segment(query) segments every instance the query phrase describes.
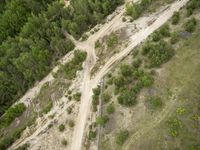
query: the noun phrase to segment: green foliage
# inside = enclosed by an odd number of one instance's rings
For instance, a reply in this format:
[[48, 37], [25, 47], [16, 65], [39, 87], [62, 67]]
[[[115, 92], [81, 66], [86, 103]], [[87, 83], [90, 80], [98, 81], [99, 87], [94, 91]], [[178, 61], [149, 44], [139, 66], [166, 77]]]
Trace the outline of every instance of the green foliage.
[[27, 144], [22, 144], [24, 145], [20, 146], [14, 150], [27, 150], [30, 145], [26, 143]]
[[169, 134], [173, 137], [177, 137], [180, 133], [180, 129], [182, 128], [182, 122], [175, 117], [171, 118], [167, 121], [167, 122], [169, 130]]
[[61, 145], [67, 146], [68, 144], [67, 140], [65, 139], [63, 139], [61, 143], [63, 144]]
[[95, 43], [95, 48], [99, 48], [101, 45], [99, 40], [98, 39]]
[[152, 40], [156, 42], [160, 40], [162, 37], [162, 36], [159, 31], [155, 31], [152, 35]]
[[132, 74], [132, 69], [133, 69], [130, 65], [124, 64], [120, 66], [120, 70], [122, 75], [125, 77], [130, 77]]
[[185, 30], [189, 32], [194, 32], [196, 28], [196, 25], [197, 23], [195, 18], [192, 18], [190, 19], [186, 22], [184, 26], [185, 26]]
[[143, 0], [139, 3], [132, 3], [134, 2], [130, 3], [127, 3], [126, 6], [126, 15], [131, 16], [133, 19], [134, 20], [140, 17], [141, 16], [143, 11], [147, 9], [150, 4], [151, 4], [152, 0]]
[[129, 107], [135, 105], [136, 103], [136, 97], [135, 93], [130, 91], [126, 89], [120, 93], [117, 99], [118, 99], [118, 103], [125, 106]]
[[22, 103], [20, 103], [14, 106], [9, 108], [6, 112], [0, 119], [0, 129], [6, 127], [10, 125], [14, 119], [22, 115], [23, 113], [26, 109], [26, 106]]
[[111, 114], [115, 112], [115, 108], [113, 104], [111, 104], [107, 106], [106, 110], [108, 114]]
[[180, 20], [180, 16], [179, 12], [174, 12], [173, 16], [172, 17], [172, 23], [173, 25], [177, 25], [178, 24]]
[[85, 31], [89, 29], [89, 27], [93, 26], [100, 22], [103, 18], [113, 11], [117, 6], [123, 2], [122, 0], [112, 0], [114, 1], [106, 0], [100, 1], [82, 0], [74, 0], [70, 2], [70, 6], [66, 12], [67, 12], [66, 16], [62, 18], [65, 20], [63, 25], [62, 26], [72, 35], [77, 38], [79, 38], [82, 34]]
[[[6, 1], [5, 11], [0, 15], [0, 44], [10, 36], [13, 37], [17, 34], [18, 34], [22, 26], [27, 22], [29, 16], [30, 17], [32, 13], [33, 14], [37, 15], [41, 11], [46, 9], [48, 4], [52, 2], [49, 0], [41, 0], [43, 1], [32, 0], [31, 2], [26, 0], [9, 0], [11, 1]], [[0, 3], [0, 9], [2, 6], [1, 5]]]
[[146, 73], [147, 74], [144, 73], [139, 79], [144, 87], [148, 87], [152, 85], [154, 80], [152, 76], [151, 75]]
[[179, 34], [177, 32], [173, 32], [171, 35], [171, 39], [170, 40], [171, 44], [174, 44], [178, 42], [179, 40]]
[[102, 96], [102, 100], [106, 103], [108, 103], [110, 101], [111, 97], [111, 95], [107, 93], [103, 93]]
[[105, 125], [108, 121], [109, 120], [108, 116], [100, 116], [96, 118], [96, 123], [100, 125], [101, 126], [105, 126]]
[[143, 61], [139, 58], [138, 58], [132, 62], [133, 67], [138, 68], [139, 68], [142, 62]]
[[190, 16], [193, 14], [194, 10], [197, 10], [195, 9], [200, 8], [200, 1], [198, 0], [192, 0], [188, 2], [187, 9], [187, 15]]
[[80, 101], [81, 95], [81, 94], [82, 93], [78, 92], [73, 95], [73, 99], [76, 101]]
[[128, 130], [123, 130], [119, 132], [116, 137], [116, 144], [117, 144], [121, 146], [122, 146], [127, 139], [128, 139], [129, 135], [129, 134]]
[[[2, 115], [7, 108], [20, 97], [24, 94], [29, 87], [33, 86], [35, 82], [42, 79], [50, 70], [56, 61], [61, 57], [74, 48], [74, 44], [68, 39], [66, 39], [64, 35], [60, 26], [61, 18], [65, 9], [60, 2], [55, 2], [48, 6], [47, 11], [43, 11], [37, 15], [32, 14], [28, 19], [26, 24], [22, 28], [20, 23], [19, 25], [20, 27], [20, 34], [19, 34], [13, 38], [9, 38], [0, 45], [0, 83], [0, 95], [1, 99], [0, 108], [0, 115]], [[39, 8], [40, 4], [37, 2], [36, 6], [34, 5], [35, 8]], [[29, 5], [30, 8], [34, 7], [30, 1]], [[13, 16], [17, 14], [16, 12], [13, 12]], [[21, 17], [26, 18], [24, 15]], [[12, 18], [13, 21], [16, 18]], [[19, 0], [13, 0], [16, 1], [21, 1]], [[44, 4], [47, 5], [47, 3]]]
[[75, 124], [73, 120], [69, 120], [68, 124], [69, 126], [69, 127], [73, 128]]
[[88, 139], [91, 140], [96, 138], [96, 131], [92, 131], [90, 130], [88, 135]]
[[65, 125], [64, 124], [60, 124], [58, 128], [60, 132], [63, 132], [65, 129]]
[[169, 37], [170, 35], [170, 29], [168, 24], [164, 24], [164, 25], [160, 27], [159, 32], [163, 37]]
[[5, 150], [10, 146], [18, 139], [21, 137], [21, 133], [23, 132], [25, 128], [22, 128], [15, 130], [13, 134], [12, 132], [12, 135], [9, 135], [5, 137], [1, 138], [0, 143], [0, 148], [1, 150]]
[[99, 96], [101, 91], [100, 86], [98, 86], [98, 87], [93, 89], [93, 93], [95, 96]]
[[158, 97], [152, 96], [154, 97], [149, 97], [147, 100], [147, 102], [149, 105], [151, 109], [156, 109], [161, 107], [162, 106], [162, 102], [160, 97]]
[[60, 76], [58, 75], [62, 72], [64, 72], [64, 77], [70, 80], [73, 80], [71, 79], [75, 78], [76, 74], [77, 71], [82, 69], [82, 64], [86, 58], [87, 54], [86, 52], [83, 52], [79, 50], [75, 50], [74, 53], [74, 58], [70, 61], [66, 63], [66, 64], [62, 66], [60, 70], [57, 73], [58, 78]]
[[108, 38], [106, 42], [108, 47], [108, 48], [112, 48], [117, 45], [119, 41], [117, 35], [113, 33], [108, 37]]
[[145, 56], [146, 54], [149, 60], [150, 66], [151, 67], [158, 67], [169, 60], [174, 54], [174, 51], [171, 45], [170, 46], [167, 42], [163, 41], [158, 42], [160, 43], [154, 43], [156, 44], [146, 43], [148, 44], [144, 45], [143, 49], [143, 53]]
[[42, 108], [41, 113], [47, 114], [52, 108], [53, 106], [53, 102], [51, 100], [48, 105], [43, 109]]

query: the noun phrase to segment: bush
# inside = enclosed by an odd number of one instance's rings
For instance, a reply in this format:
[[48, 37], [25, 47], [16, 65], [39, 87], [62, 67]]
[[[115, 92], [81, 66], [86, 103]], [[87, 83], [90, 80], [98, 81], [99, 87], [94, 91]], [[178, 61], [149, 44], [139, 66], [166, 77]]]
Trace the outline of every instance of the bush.
[[96, 118], [96, 123], [100, 125], [101, 126], [105, 126], [105, 125], [108, 121], [109, 120], [108, 116], [100, 116]]
[[75, 125], [73, 120], [69, 120], [69, 122], [68, 123], [69, 127], [73, 128], [74, 126]]
[[10, 107], [0, 119], [0, 129], [6, 127], [10, 125], [14, 119], [22, 115], [25, 110], [26, 110], [26, 106], [22, 103], [20, 103], [12, 107]]
[[115, 112], [115, 109], [113, 104], [111, 104], [107, 106], [106, 110], [108, 114], [111, 114]]
[[99, 96], [101, 91], [100, 86], [98, 86], [98, 87], [93, 89], [93, 94], [97, 96]]
[[167, 37], [171, 36], [170, 35], [170, 29], [168, 24], [164, 24], [164, 25], [160, 27], [159, 32], [162, 36]]
[[111, 97], [108, 93], [103, 93], [102, 96], [102, 100], [106, 103], [108, 103], [110, 101]]
[[133, 67], [138, 68], [139, 68], [142, 62], [143, 61], [139, 58], [138, 58], [132, 62]]
[[96, 131], [92, 131], [90, 130], [88, 135], [88, 139], [91, 140], [96, 138]]
[[24, 145], [20, 146], [14, 150], [27, 150], [30, 145], [26, 143], [27, 144], [22, 144]]
[[169, 60], [174, 54], [174, 50], [171, 45], [170, 46], [167, 42], [163, 41], [158, 42], [160, 43], [153, 44], [149, 44], [144, 48], [148, 50], [147, 53], [148, 53], [147, 57], [149, 58], [150, 66], [151, 67], [158, 67]]
[[65, 129], [65, 125], [64, 124], [60, 124], [59, 127], [58, 127], [60, 132], [63, 132]]
[[65, 139], [63, 139], [61, 143], [63, 144], [61, 145], [67, 146], [68, 144], [67, 140]]
[[73, 99], [76, 101], [80, 101], [81, 95], [80, 91], [79, 93], [78, 91], [77, 93], [73, 95]]
[[155, 42], [159, 41], [162, 37], [162, 35], [157, 31], [155, 31], [152, 35], [152, 40]]
[[51, 110], [53, 106], [53, 102], [51, 100], [48, 105], [43, 109], [41, 111], [42, 115], [43, 113], [46, 114]]
[[171, 39], [170, 40], [171, 44], [174, 44], [178, 42], [179, 40], [179, 36], [177, 32], [173, 32], [171, 35]]
[[132, 74], [132, 69], [133, 69], [130, 65], [124, 64], [120, 66], [120, 70], [122, 75], [125, 77], [130, 77]]
[[130, 107], [128, 106], [132, 106], [136, 104], [136, 98], [135, 93], [130, 91], [126, 89], [127, 90], [122, 91], [122, 93], [120, 93], [120, 94], [117, 99], [118, 99], [118, 103], [122, 105]]
[[188, 32], [194, 32], [195, 28], [196, 30], [196, 25], [197, 23], [195, 18], [191, 18], [193, 19], [189, 19], [185, 24], [185, 30]]
[[177, 25], [178, 24], [180, 20], [180, 16], [179, 12], [174, 12], [173, 16], [172, 17], [172, 23], [173, 25]]
[[180, 120], [179, 120], [175, 117], [171, 117], [173, 118], [170, 118], [167, 122], [169, 129], [169, 134], [174, 137], [177, 137], [179, 135], [180, 131], [181, 127], [182, 129], [182, 124]]
[[118, 44], [119, 40], [116, 34], [112, 33], [107, 40], [107, 44], [108, 48], [112, 48], [116, 45]]
[[117, 134], [116, 139], [116, 144], [120, 145], [120, 146], [124, 144], [124, 142], [128, 139], [129, 135], [129, 134], [128, 130], [124, 130], [122, 131], [121, 131]]
[[160, 108], [162, 106], [162, 102], [160, 97], [151, 97], [147, 99], [148, 104], [149, 102], [150, 108], [155, 109]]

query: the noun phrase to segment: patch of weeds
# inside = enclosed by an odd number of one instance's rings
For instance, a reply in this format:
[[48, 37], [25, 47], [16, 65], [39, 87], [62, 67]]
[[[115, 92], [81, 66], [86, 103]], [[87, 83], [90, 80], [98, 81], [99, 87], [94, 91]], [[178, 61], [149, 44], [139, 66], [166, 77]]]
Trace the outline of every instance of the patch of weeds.
[[65, 129], [65, 125], [64, 124], [60, 124], [58, 128], [60, 132], [63, 132]]
[[127, 139], [128, 139], [129, 135], [129, 134], [128, 130], [123, 130], [119, 132], [116, 136], [116, 144], [122, 146]]
[[180, 133], [180, 131], [182, 127], [182, 122], [175, 117], [171, 117], [173, 118], [170, 118], [167, 122], [169, 133], [172, 137], [177, 137]]

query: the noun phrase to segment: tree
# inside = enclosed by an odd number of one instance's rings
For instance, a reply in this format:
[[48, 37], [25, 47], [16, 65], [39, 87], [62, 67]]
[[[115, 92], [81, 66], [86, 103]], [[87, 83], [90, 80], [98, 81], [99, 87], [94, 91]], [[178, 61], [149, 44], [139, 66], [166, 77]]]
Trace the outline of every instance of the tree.
[[106, 110], [108, 114], [111, 114], [115, 112], [115, 109], [113, 104], [111, 104], [107, 106]]
[[116, 143], [119, 145], [123, 145], [126, 140], [128, 139], [129, 135], [129, 134], [128, 130], [123, 130], [119, 132], [116, 137]]
[[108, 116], [100, 116], [96, 118], [96, 123], [100, 125], [101, 126], [105, 126], [105, 125], [108, 121], [109, 120]]
[[125, 90], [121, 93], [120, 94], [117, 99], [118, 99], [118, 103], [125, 106], [129, 107], [136, 104], [136, 97], [134, 93], [127, 90]]
[[178, 24], [180, 20], [180, 16], [179, 12], [174, 12], [173, 16], [172, 17], [172, 24], [174, 25]]
[[197, 23], [195, 18], [192, 18], [188, 20], [185, 24], [185, 30], [188, 32], [194, 32], [194, 31], [196, 27], [196, 25]]

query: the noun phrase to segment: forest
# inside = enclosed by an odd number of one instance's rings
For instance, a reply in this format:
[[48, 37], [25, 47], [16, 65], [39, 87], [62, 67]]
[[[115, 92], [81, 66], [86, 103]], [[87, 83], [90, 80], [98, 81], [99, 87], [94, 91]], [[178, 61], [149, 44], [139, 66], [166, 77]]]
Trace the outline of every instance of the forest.
[[83, 33], [102, 21], [110, 13], [119, 5], [124, 2], [121, 0], [72, 0], [69, 7], [65, 7], [63, 2], [55, 0], [4, 0], [0, 5], [0, 70], [0, 116], [18, 99], [31, 87], [38, 81], [40, 81], [43, 77], [49, 73], [52, 68], [56, 64], [59, 59], [70, 51], [74, 49], [74, 43], [64, 34], [67, 32], [74, 36], [78, 40]]

